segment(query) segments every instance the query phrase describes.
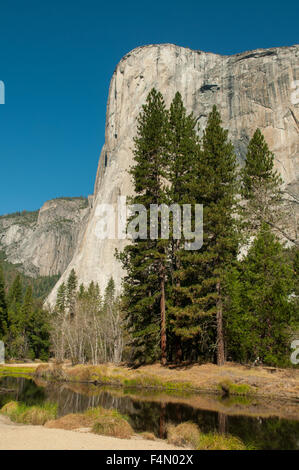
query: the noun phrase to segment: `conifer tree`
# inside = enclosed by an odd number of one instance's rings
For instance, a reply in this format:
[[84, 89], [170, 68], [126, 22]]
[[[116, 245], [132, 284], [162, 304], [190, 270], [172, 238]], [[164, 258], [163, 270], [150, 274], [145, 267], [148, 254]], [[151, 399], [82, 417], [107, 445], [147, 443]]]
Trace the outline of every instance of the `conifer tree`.
[[[194, 196], [194, 186], [199, 183], [198, 176], [195, 171], [198, 157], [199, 159], [200, 145], [196, 130], [196, 119], [192, 114], [188, 115], [184, 106], [181, 94], [177, 92], [170, 106], [167, 139], [168, 159], [167, 178], [170, 184], [167, 188], [168, 204], [179, 204], [181, 210], [183, 204], [194, 204], [197, 202]], [[181, 278], [184, 267], [184, 259], [186, 254], [184, 247], [184, 233], [179, 240], [174, 238], [174, 218], [172, 217], [170, 224], [171, 229], [170, 232], [169, 257], [171, 262], [169, 267], [170, 273], [171, 284], [168, 296], [169, 296], [168, 308], [170, 320], [169, 332], [173, 333], [174, 337], [175, 357], [178, 362], [182, 359], [182, 337], [179, 324], [180, 324], [180, 316], [185, 305], [184, 299], [182, 299]]]
[[[145, 239], [141, 237], [133, 240], [132, 244], [126, 247], [124, 251], [119, 257], [127, 273], [124, 282], [124, 293], [128, 318], [128, 324], [132, 334], [135, 353], [135, 357], [151, 359], [157, 358], [158, 350], [158, 338], [160, 333], [161, 357], [162, 363], [166, 363], [166, 317], [165, 296], [166, 274], [166, 253], [167, 241], [156, 239]], [[159, 205], [166, 201], [165, 189], [166, 147], [166, 136], [167, 114], [162, 94], [152, 88], [138, 118], [137, 136], [134, 140], [134, 159], [135, 163], [130, 172], [133, 179], [135, 194], [131, 199], [131, 204], [142, 204], [146, 207], [147, 225], [147, 237], [149, 237], [149, 226], [150, 220], [149, 213], [151, 204]]]
[[66, 309], [66, 288], [65, 283], [62, 283], [59, 287], [57, 292], [56, 303], [56, 311], [59, 313], [65, 313]]
[[66, 288], [66, 304], [68, 311], [68, 313], [71, 318], [74, 316], [75, 310], [76, 297], [76, 293], [78, 282], [76, 274], [74, 269], [72, 269], [68, 278]]
[[249, 236], [258, 231], [261, 227], [265, 223], [281, 236], [297, 244], [297, 242], [292, 234], [292, 229], [290, 225], [290, 221], [292, 217], [290, 213], [291, 208], [283, 194], [282, 187], [283, 182], [281, 177], [274, 167], [274, 155], [270, 150], [260, 129], [257, 129], [249, 143], [246, 158], [245, 165], [241, 172], [242, 180], [242, 189], [241, 193], [244, 199], [244, 216], [248, 222]]
[[105, 290], [104, 297], [104, 303], [103, 308], [104, 306], [104, 312], [106, 312], [108, 308], [108, 305], [112, 305], [115, 300], [115, 283], [113, 278], [111, 277], [109, 280]]
[[30, 354], [33, 359], [37, 358], [42, 360], [47, 361], [49, 357], [50, 345], [50, 326], [49, 313], [39, 306], [35, 305], [32, 310], [29, 321], [28, 328], [28, 336], [29, 342]]
[[23, 297], [23, 289], [22, 282], [20, 274], [17, 274], [9, 290], [8, 295], [8, 305], [11, 306], [12, 304], [16, 304], [21, 305]]
[[[225, 296], [223, 281], [226, 270], [236, 255], [238, 246], [237, 233], [237, 204], [236, 197], [238, 189], [237, 180], [236, 160], [232, 144], [228, 140], [227, 131], [222, 128], [220, 115], [215, 105], [208, 118], [202, 141], [202, 150], [194, 164], [194, 172], [196, 176], [192, 181], [192, 194], [196, 202], [203, 204], [203, 247], [198, 251], [186, 251], [183, 255], [184, 260], [180, 274], [181, 282], [180, 295], [181, 309], [176, 318], [176, 330], [185, 342], [189, 342], [193, 349], [200, 340], [199, 346], [205, 354], [211, 355], [213, 351], [213, 346], [216, 342], [217, 356], [217, 364], [222, 365], [225, 359], [223, 321], [223, 304]], [[216, 322], [216, 336], [214, 326]]]
[[226, 319], [226, 327], [228, 335], [228, 342], [229, 354], [233, 360], [247, 363], [252, 362], [258, 357], [263, 363], [271, 365], [285, 365], [289, 361], [290, 349], [290, 339], [296, 319], [292, 301], [292, 294], [294, 290], [294, 279], [291, 264], [286, 261], [283, 247], [267, 225], [263, 224], [246, 257], [240, 262], [229, 277], [229, 291], [230, 299], [229, 314]]
[[27, 326], [30, 322], [30, 318], [33, 311], [33, 294], [31, 285], [29, 285], [26, 290], [21, 308], [21, 313], [19, 322], [23, 329], [24, 330], [26, 330]]

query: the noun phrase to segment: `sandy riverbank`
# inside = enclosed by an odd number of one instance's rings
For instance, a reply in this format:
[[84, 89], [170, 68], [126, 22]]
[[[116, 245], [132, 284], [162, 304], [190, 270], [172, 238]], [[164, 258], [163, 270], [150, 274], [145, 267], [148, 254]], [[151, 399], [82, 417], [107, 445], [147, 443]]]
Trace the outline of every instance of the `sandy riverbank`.
[[160, 440], [152, 441], [134, 437], [130, 439], [122, 439], [97, 435], [90, 433], [85, 428], [77, 431], [70, 431], [58, 429], [50, 429], [42, 426], [22, 425], [16, 424], [10, 421], [9, 418], [0, 415], [0, 450], [181, 450], [180, 448], [169, 445], [166, 441]]

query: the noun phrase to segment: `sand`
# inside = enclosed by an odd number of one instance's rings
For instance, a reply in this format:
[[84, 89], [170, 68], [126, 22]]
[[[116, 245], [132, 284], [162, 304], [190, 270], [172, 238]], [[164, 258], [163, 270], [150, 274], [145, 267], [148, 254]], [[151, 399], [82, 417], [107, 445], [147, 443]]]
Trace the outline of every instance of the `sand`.
[[58, 429], [49, 429], [42, 426], [21, 425], [11, 422], [6, 416], [0, 416], [0, 450], [154, 450], [183, 450], [170, 445], [164, 440], [150, 441], [135, 437], [128, 439], [122, 439], [96, 435], [88, 432], [84, 429], [76, 431], [69, 431]]

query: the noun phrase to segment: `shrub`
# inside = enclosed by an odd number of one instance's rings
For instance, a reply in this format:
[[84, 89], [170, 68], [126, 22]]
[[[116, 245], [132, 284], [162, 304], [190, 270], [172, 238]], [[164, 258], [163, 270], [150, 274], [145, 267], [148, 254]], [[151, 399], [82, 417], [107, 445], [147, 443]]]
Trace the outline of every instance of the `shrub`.
[[56, 417], [57, 411], [57, 405], [52, 403], [46, 403], [42, 405], [38, 406], [27, 406], [26, 404], [12, 401], [3, 406], [0, 412], [10, 417], [9, 418], [13, 421], [19, 423], [25, 424], [40, 425], [44, 425], [47, 421], [52, 420]]
[[238, 438], [234, 436], [215, 433], [208, 433], [206, 434], [201, 434], [197, 446], [197, 450], [246, 450], [245, 444]]
[[179, 446], [189, 446], [193, 448], [197, 447], [200, 435], [200, 431], [198, 427], [195, 423], [190, 422], [186, 422], [180, 424], [176, 426], [170, 425], [168, 428], [167, 437], [167, 441], [172, 444]]
[[91, 427], [93, 423], [93, 419], [89, 417], [82, 413], [77, 413], [79, 414], [69, 414], [55, 420], [48, 421], [45, 425], [46, 428], [54, 428], [59, 429], [72, 430], [81, 428], [86, 427]]
[[255, 393], [254, 389], [249, 385], [247, 384], [235, 384], [229, 381], [230, 380], [225, 380], [219, 384], [219, 388], [228, 395], [236, 395], [243, 396], [250, 395]]

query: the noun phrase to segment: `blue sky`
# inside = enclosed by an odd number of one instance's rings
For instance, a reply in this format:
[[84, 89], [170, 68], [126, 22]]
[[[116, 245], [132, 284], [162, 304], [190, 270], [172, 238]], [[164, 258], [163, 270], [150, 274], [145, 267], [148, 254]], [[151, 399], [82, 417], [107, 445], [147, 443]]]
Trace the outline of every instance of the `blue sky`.
[[98, 160], [104, 137], [106, 103], [110, 79], [115, 67], [122, 56], [137, 46], [154, 43], [174, 43], [178, 45], [223, 54], [231, 54], [252, 49], [291, 45], [299, 42], [298, 31], [299, 3], [294, 1], [279, 3], [267, 1], [236, 2], [176, 0], [129, 1], [102, 2], [98, 0], [38, 0], [0, 0], [0, 78], [6, 85], [6, 104], [0, 106], [0, 214], [21, 210], [36, 210], [47, 200], [55, 197], [88, 195], [92, 193]]

